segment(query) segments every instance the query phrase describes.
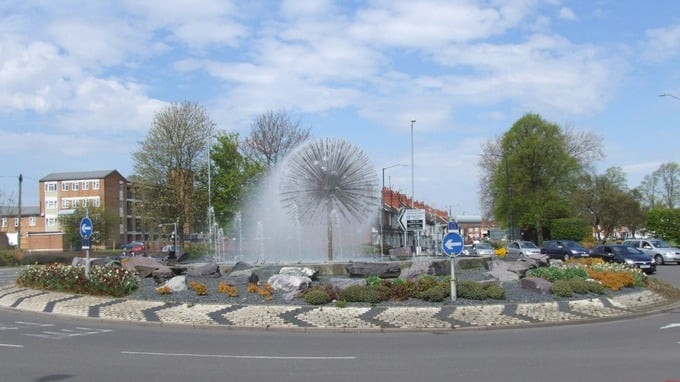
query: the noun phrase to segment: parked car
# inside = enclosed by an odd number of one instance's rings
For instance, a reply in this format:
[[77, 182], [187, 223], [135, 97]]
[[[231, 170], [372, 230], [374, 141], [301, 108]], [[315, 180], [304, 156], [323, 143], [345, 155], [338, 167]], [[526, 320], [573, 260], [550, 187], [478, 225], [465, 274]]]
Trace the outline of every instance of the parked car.
[[506, 254], [509, 256], [521, 256], [538, 255], [541, 253], [540, 250], [533, 242], [529, 241], [520, 240], [518, 241], [513, 241], [508, 244], [506, 250]]
[[651, 256], [636, 248], [622, 244], [606, 244], [604, 245], [599, 245], [590, 250], [590, 256], [600, 258], [607, 262], [614, 262], [627, 264], [632, 267], [636, 267], [648, 274], [654, 273], [656, 269], [655, 261]]
[[472, 245], [464, 245], [462, 250], [461, 255], [466, 256], [471, 256], [473, 253], [472, 249]]
[[576, 241], [570, 240], [549, 240], [544, 242], [540, 250], [540, 254], [544, 254], [553, 259], [560, 259], [565, 261], [573, 258], [588, 257], [589, 251]]
[[622, 244], [634, 247], [653, 257], [656, 264], [661, 265], [665, 264], [667, 262], [675, 262], [676, 264], [680, 264], [680, 249], [676, 247], [672, 247], [668, 242], [658, 239], [627, 239], [622, 242]]
[[121, 247], [123, 251], [126, 255], [133, 256], [137, 255], [138, 254], [144, 255], [146, 251], [145, 245], [143, 242], [139, 241], [133, 241], [126, 244], [125, 244]]
[[484, 242], [479, 242], [477, 243], [472, 244], [472, 254], [475, 256], [494, 256], [495, 254], [495, 248], [488, 243]]

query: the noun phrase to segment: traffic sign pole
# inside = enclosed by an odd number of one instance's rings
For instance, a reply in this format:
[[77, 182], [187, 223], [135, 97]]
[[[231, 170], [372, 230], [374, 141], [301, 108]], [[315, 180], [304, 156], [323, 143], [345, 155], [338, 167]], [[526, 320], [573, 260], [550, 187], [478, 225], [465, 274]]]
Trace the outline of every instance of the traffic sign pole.
[[92, 234], [93, 230], [93, 226], [92, 221], [89, 217], [89, 212], [86, 208], [86, 216], [81, 219], [80, 226], [80, 231], [81, 237], [83, 241], [82, 247], [86, 250], [86, 264], [85, 275], [87, 279], [89, 279], [90, 273], [90, 238]]
[[452, 301], [456, 301], [457, 293], [456, 289], [455, 270], [455, 262], [454, 258], [459, 255], [462, 251], [464, 244], [462, 237], [456, 232], [450, 232], [445, 235], [442, 241], [442, 248], [445, 253], [450, 256], [451, 262], [450, 292]]

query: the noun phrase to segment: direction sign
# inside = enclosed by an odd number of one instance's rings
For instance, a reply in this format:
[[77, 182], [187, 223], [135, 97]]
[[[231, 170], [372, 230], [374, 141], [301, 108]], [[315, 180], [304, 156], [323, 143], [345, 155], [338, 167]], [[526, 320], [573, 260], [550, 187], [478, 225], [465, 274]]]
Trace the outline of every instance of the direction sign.
[[451, 232], [456, 231], [456, 233], [459, 229], [459, 227], [458, 222], [454, 221], [449, 221], [448, 224], [448, 231]]
[[425, 209], [405, 209], [400, 212], [399, 218], [399, 222], [403, 230], [413, 231], [417, 231], [425, 229]]
[[453, 254], [453, 256], [457, 256], [461, 254], [464, 244], [462, 237], [458, 233], [454, 232], [450, 232], [445, 235], [442, 241], [442, 248], [445, 253], [450, 256]]
[[91, 237], [93, 230], [93, 225], [91, 220], [88, 216], [84, 216], [86, 217], [83, 217], [80, 223], [80, 232], [81, 238], [85, 239], [89, 239]]

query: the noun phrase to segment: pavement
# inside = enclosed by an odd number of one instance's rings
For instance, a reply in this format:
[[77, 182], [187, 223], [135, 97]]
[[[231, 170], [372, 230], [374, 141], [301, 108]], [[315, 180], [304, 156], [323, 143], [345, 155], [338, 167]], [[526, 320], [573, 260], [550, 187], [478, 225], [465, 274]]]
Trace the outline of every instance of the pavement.
[[171, 303], [78, 295], [29, 289], [10, 284], [0, 285], [0, 307], [24, 311], [93, 319], [110, 322], [131, 322], [166, 326], [181, 325], [196, 327], [216, 327], [228, 329], [252, 329], [302, 331], [337, 331], [346, 332], [369, 331], [377, 332], [504, 328], [511, 328], [589, 322], [599, 320], [618, 319], [672, 309], [677, 306], [677, 302], [668, 300], [664, 296], [649, 290], [636, 291], [611, 297], [538, 303], [521, 303], [465, 305], [457, 306], [453, 304], [434, 307], [358, 307], [267, 305], [230, 305]]

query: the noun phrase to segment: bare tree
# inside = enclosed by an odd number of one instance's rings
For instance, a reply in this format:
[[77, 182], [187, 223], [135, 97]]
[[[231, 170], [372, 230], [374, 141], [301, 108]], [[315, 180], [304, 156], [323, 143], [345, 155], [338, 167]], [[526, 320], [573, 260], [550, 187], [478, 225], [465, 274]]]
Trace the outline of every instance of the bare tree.
[[661, 189], [661, 198], [665, 207], [670, 209], [678, 207], [678, 200], [680, 200], [680, 192], [678, 189], [680, 186], [680, 167], [676, 162], [663, 163], [654, 173], [654, 176], [659, 178]]
[[165, 222], [179, 220], [180, 226], [192, 230], [197, 213], [194, 198], [196, 174], [207, 165], [209, 137], [213, 134], [214, 124], [203, 107], [193, 102], [185, 101], [181, 103], [173, 103], [155, 114], [153, 124], [145, 140], [140, 143], [141, 147], [139, 151], [133, 153], [135, 174], [133, 178], [137, 184], [143, 201], [142, 211], [148, 216]]
[[578, 160], [584, 169], [592, 169], [592, 162], [602, 159], [604, 155], [602, 143], [602, 137], [590, 131], [577, 131], [571, 128], [565, 128], [563, 133], [565, 137], [566, 149], [568, 154]]
[[300, 127], [300, 122], [291, 120], [288, 114], [284, 111], [268, 111], [259, 115], [251, 126], [251, 134], [243, 141], [242, 148], [246, 156], [259, 163], [266, 168], [270, 168], [275, 165], [297, 146], [308, 139], [310, 135], [309, 129]]

